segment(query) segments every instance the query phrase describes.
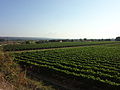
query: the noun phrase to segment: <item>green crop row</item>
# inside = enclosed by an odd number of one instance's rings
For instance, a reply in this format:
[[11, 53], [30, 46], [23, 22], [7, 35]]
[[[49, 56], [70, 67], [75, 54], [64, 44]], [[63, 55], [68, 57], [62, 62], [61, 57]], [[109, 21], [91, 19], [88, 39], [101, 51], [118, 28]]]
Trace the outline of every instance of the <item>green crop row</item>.
[[55, 48], [70, 47], [81, 46], [94, 45], [105, 44], [118, 43], [120, 42], [114, 41], [103, 41], [99, 42], [101, 41], [97, 42], [93, 41], [94, 42], [61, 42], [63, 43], [59, 42], [51, 42], [47, 43], [35, 44], [27, 44], [13, 45], [5, 45], [4, 48], [5, 51], [14, 51], [29, 50], [42, 49]]

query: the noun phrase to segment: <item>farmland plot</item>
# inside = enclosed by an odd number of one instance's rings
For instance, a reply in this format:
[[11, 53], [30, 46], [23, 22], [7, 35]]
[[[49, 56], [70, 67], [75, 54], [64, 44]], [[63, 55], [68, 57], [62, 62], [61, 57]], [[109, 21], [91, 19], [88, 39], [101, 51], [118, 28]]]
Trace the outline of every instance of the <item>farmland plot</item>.
[[[23, 65], [23, 64], [28, 66], [37, 67], [37, 75], [39, 75], [39, 73], [41, 70], [42, 67], [45, 70], [49, 70], [45, 72], [50, 72], [48, 73], [53, 75], [56, 74], [61, 76], [62, 75], [68, 79], [73, 79], [80, 82], [81, 83], [82, 81], [82, 86], [86, 87], [91, 88], [98, 88], [106, 90], [119, 90], [120, 88], [120, 44], [114, 45], [107, 45], [93, 46], [85, 47], [69, 48], [52, 50], [38, 51], [32, 52], [28, 52], [14, 53], [13, 58], [14, 56], [14, 60]], [[81, 86], [80, 87], [77, 88], [80, 88]]]

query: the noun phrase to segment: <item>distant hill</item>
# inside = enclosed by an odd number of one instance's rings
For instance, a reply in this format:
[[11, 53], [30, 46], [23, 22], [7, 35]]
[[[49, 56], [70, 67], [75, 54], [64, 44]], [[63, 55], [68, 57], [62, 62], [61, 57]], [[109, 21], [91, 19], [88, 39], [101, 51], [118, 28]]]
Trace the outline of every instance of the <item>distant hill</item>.
[[51, 40], [53, 38], [46, 38], [34, 37], [0, 37], [0, 39], [11, 40]]

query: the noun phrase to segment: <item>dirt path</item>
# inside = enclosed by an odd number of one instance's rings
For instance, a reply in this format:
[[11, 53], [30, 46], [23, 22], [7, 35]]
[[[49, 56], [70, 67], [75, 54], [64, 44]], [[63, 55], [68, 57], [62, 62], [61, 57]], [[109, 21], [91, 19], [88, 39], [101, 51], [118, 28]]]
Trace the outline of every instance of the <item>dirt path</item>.
[[[49, 77], [39, 74], [39, 76], [34, 73], [33, 75], [33, 73], [29, 73], [29, 75], [37, 79], [38, 80], [42, 80], [44, 83], [44, 80], [46, 84], [46, 82], [52, 85], [57, 87], [56, 90], [84, 90], [81, 88], [82, 89], [79, 88], [73, 87], [79, 83], [80, 86], [80, 82], [75, 83], [77, 82], [73, 80], [64, 80], [65, 79], [63, 76], [57, 76], [57, 79], [56, 77], [54, 78]], [[64, 81], [63, 83], [63, 79]], [[74, 84], [75, 84], [75, 85], [74, 86]]]

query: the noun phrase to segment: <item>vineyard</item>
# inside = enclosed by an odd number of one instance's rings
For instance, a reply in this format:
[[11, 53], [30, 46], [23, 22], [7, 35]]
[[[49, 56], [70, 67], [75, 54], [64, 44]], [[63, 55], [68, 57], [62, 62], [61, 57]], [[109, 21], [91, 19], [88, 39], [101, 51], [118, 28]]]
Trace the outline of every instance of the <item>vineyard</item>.
[[119, 43], [115, 41], [100, 41], [102, 42], [98, 41], [100, 42], [94, 41], [92, 42], [61, 42], [63, 43], [59, 42], [51, 42], [47, 43], [35, 44], [27, 44], [13, 45], [5, 45], [4, 47], [4, 51], [15, 51], [30, 50], [42, 49], [57, 48], [69, 47], [84, 46], [95, 45], [104, 44], [108, 44]]
[[[110, 45], [103, 45], [91, 46], [83, 47], [69, 48], [50, 50], [38, 51], [30, 52], [26, 52], [14, 53], [13, 56], [15, 61], [23, 65], [23, 64], [26, 65], [34, 67], [37, 67], [37, 73], [39, 76], [39, 71], [42, 70], [38, 68], [43, 68], [50, 71], [49, 74], [57, 74], [59, 77], [59, 74], [62, 75], [67, 78], [73, 79], [77, 81], [82, 82], [82, 86], [86, 87], [90, 87], [90, 88], [94, 87], [106, 90], [119, 90], [120, 88], [120, 44], [112, 44]], [[18, 49], [21, 50], [21, 48]], [[65, 46], [64, 44], [63, 46]], [[17, 48], [16, 50], [18, 50]], [[45, 49], [45, 46], [44, 47]]]

